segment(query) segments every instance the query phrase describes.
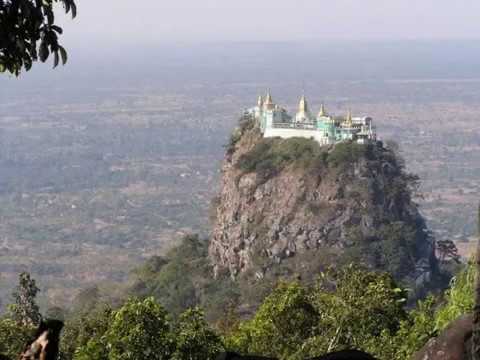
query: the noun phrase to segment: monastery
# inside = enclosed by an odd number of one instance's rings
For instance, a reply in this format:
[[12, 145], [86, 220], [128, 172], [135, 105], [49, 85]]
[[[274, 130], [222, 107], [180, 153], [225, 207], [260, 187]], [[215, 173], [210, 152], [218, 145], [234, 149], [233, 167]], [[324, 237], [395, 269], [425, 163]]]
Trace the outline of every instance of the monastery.
[[351, 112], [349, 111], [346, 117], [338, 117], [328, 114], [323, 104], [317, 116], [315, 116], [311, 113], [305, 96], [300, 99], [298, 110], [294, 118], [288, 114], [285, 109], [275, 104], [269, 92], [265, 97], [259, 96], [257, 105], [246, 112], [254, 117], [264, 137], [275, 137], [286, 138], [297, 137], [310, 138], [315, 140], [321, 145], [335, 144], [339, 142], [348, 141], [354, 141], [361, 144], [366, 144], [376, 141], [376, 131], [371, 117], [353, 117]]

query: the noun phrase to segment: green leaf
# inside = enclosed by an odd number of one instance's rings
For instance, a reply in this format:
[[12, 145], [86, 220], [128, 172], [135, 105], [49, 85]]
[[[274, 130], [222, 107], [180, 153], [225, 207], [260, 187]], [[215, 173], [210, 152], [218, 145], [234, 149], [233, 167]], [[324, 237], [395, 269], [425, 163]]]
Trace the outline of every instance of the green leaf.
[[59, 45], [59, 50], [62, 61], [63, 66], [64, 65], [66, 64], [68, 60], [68, 56], [66, 51], [65, 48]]
[[65, 0], [63, 1], [65, 8], [65, 12], [68, 13], [70, 11], [71, 5], [69, 0]]
[[40, 61], [45, 62], [47, 59], [49, 55], [49, 52], [48, 47], [45, 41], [42, 41], [42, 42], [39, 49], [39, 55]]
[[77, 8], [76, 4], [72, 1], [71, 6], [72, 14], [72, 18], [75, 18], [77, 15]]
[[53, 25], [51, 26], [52, 30], [53, 30], [60, 34], [64, 33], [63, 32], [63, 29], [60, 27], [56, 25]]
[[25, 61], [24, 64], [26, 71], [29, 71], [32, 67], [32, 61], [28, 60], [30, 61]]
[[54, 52], [54, 63], [53, 68], [56, 68], [58, 66], [59, 62], [59, 52], [58, 50]]

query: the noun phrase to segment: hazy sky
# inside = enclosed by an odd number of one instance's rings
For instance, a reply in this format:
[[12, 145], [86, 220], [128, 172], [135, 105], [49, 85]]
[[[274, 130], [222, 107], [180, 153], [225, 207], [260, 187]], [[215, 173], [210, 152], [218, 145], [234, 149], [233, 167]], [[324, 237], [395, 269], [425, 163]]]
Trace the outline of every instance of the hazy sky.
[[133, 44], [154, 44], [184, 42], [249, 41], [286, 41], [336, 39], [433, 39], [480, 38], [480, 1], [475, 0], [206, 0], [77, 0], [79, 11], [76, 21], [65, 21], [66, 39], [74, 46], [90, 46], [94, 43], [108, 43], [112, 45]]

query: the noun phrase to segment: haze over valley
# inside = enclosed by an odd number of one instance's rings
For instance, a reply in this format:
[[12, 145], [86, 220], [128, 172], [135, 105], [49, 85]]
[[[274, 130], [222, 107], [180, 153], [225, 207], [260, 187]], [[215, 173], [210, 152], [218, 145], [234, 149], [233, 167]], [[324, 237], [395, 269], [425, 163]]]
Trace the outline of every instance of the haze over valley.
[[96, 283], [123, 280], [132, 268], [151, 255], [162, 254], [187, 233], [209, 234], [209, 204], [218, 189], [219, 171], [228, 137], [245, 108], [254, 105], [257, 96], [270, 88], [275, 101], [293, 110], [304, 90], [315, 113], [323, 102], [329, 111], [342, 115], [351, 109], [355, 115], [371, 115], [375, 120], [381, 140], [395, 140], [399, 145], [408, 170], [420, 176], [422, 197], [416, 199], [436, 239], [454, 239], [464, 255], [468, 257], [468, 242], [474, 240], [476, 209], [480, 191], [480, 121], [480, 67], [475, 60], [480, 54], [476, 41], [451, 41], [331, 43], [221, 43], [205, 45], [166, 46], [131, 54], [103, 52], [83, 59], [81, 49], [72, 49], [70, 65], [53, 72], [45, 66], [23, 75], [23, 79], [0, 78], [0, 248], [1, 298], [6, 299], [21, 270], [29, 271], [38, 280], [43, 292], [42, 304], [65, 305], [83, 288]]

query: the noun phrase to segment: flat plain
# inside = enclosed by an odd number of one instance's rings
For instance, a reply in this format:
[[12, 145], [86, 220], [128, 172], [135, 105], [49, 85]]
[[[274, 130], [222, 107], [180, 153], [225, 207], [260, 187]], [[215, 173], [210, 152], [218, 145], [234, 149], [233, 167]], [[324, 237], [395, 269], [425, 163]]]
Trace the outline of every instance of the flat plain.
[[[43, 87], [17, 86], [13, 91], [0, 91], [0, 295], [4, 305], [20, 271], [30, 271], [42, 287], [41, 305], [67, 305], [81, 289], [99, 282], [106, 284], [125, 281], [131, 269], [150, 256], [163, 253], [187, 233], [199, 233], [208, 238], [209, 226], [209, 204], [218, 187], [220, 165], [229, 135], [244, 109], [255, 104], [255, 98], [269, 88], [276, 102], [294, 112], [304, 90], [314, 113], [324, 102], [328, 111], [341, 115], [352, 109], [354, 116], [368, 115], [374, 118], [380, 139], [397, 141], [408, 170], [418, 175], [422, 183], [417, 202], [436, 238], [456, 240], [462, 253], [467, 258], [476, 237], [476, 211], [480, 194], [480, 79], [473, 77], [412, 76], [348, 79], [324, 78], [316, 73], [282, 77], [285, 68], [281, 63], [276, 69], [250, 65], [240, 70], [250, 75], [233, 77], [202, 68], [202, 76], [183, 74], [181, 79], [154, 80], [133, 85], [113, 86], [107, 82], [90, 86], [54, 86], [47, 91]], [[264, 71], [268, 74], [259, 79], [252, 73]]]

